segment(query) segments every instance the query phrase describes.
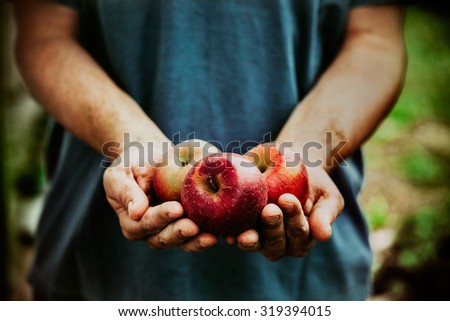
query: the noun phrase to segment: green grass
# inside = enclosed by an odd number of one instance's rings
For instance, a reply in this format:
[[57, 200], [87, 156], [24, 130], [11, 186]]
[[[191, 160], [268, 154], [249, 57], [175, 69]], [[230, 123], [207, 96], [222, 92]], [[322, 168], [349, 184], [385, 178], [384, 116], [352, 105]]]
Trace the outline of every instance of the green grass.
[[[450, 186], [449, 182], [450, 170], [449, 148], [441, 155], [438, 151], [432, 150], [415, 141], [412, 135], [416, 126], [427, 121], [435, 122], [450, 127], [450, 19], [446, 19], [412, 6], [408, 9], [405, 27], [405, 40], [408, 56], [408, 66], [404, 88], [394, 108], [382, 125], [367, 144], [368, 168], [375, 168], [384, 170], [405, 180], [414, 185], [427, 187]], [[381, 227], [385, 223], [389, 223], [389, 219], [383, 219], [382, 211], [389, 211], [389, 207], [381, 196], [376, 198], [365, 205], [374, 227]]]

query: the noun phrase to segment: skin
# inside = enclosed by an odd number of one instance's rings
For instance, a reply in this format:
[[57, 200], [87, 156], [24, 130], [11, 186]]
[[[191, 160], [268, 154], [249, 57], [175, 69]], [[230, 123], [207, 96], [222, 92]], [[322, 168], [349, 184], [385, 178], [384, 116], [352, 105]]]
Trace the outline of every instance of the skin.
[[[31, 93], [55, 119], [75, 135], [100, 152], [105, 143], [112, 141], [122, 143], [114, 151], [102, 150], [111, 156], [129, 152], [130, 166], [124, 166], [123, 157], [116, 158], [114, 165], [104, 172], [104, 185], [107, 199], [117, 214], [124, 236], [131, 240], [145, 240], [152, 249], [179, 247], [188, 252], [200, 252], [213, 246], [218, 240], [212, 235], [201, 232], [196, 224], [183, 216], [183, 207], [177, 202], [168, 202], [150, 207], [147, 196], [154, 169], [149, 163], [139, 168], [138, 149], [122, 150], [124, 133], [129, 133], [131, 141], [141, 142], [147, 148], [149, 142], [153, 143], [153, 160], [161, 157], [162, 152], [158, 147], [170, 141], [128, 94], [119, 88], [80, 45], [77, 40], [78, 14], [69, 8], [41, 0], [15, 0], [14, 5], [18, 27], [17, 58], [23, 77]], [[336, 135], [335, 139], [348, 141], [340, 153], [344, 157], [348, 156], [370, 136], [391, 108], [401, 88], [405, 67], [405, 55], [402, 37], [403, 11], [395, 6], [358, 7], [351, 12], [344, 44], [338, 56], [308, 95], [296, 107], [277, 138], [277, 142], [292, 142], [294, 151], [301, 152], [305, 143], [313, 141], [325, 144], [325, 132], [330, 131]], [[277, 260], [285, 256], [301, 257], [306, 255], [317, 241], [327, 241], [331, 236], [331, 226], [344, 207], [343, 198], [328, 175], [336, 164], [328, 164], [336, 155], [323, 149], [310, 151], [310, 158], [323, 161], [322, 166], [307, 168], [310, 179], [310, 197], [303, 206], [293, 195], [286, 194], [281, 196], [277, 205], [269, 204], [262, 211], [262, 224], [258, 230], [249, 230], [234, 238], [228, 236], [227, 241], [248, 252], [259, 251], [269, 260]]]

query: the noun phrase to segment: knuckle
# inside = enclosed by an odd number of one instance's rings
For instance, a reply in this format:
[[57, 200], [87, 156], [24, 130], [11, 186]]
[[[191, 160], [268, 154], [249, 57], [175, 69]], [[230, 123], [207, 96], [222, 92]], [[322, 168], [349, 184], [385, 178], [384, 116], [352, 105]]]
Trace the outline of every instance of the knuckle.
[[283, 257], [283, 254], [279, 253], [275, 253], [271, 252], [269, 253], [262, 253], [266, 259], [268, 259], [270, 261], [275, 262], [279, 260]]
[[150, 248], [155, 249], [162, 249], [167, 248], [167, 243], [163, 238], [159, 237], [155, 238], [151, 238], [147, 240], [147, 243]]
[[167, 248], [168, 246], [168, 244], [167, 240], [166, 240], [162, 237], [158, 237], [156, 243], [159, 248]]
[[150, 234], [155, 234], [159, 232], [161, 230], [151, 222], [145, 220], [142, 222], [142, 226], [143, 230]]
[[278, 237], [266, 239], [265, 242], [265, 246], [272, 248], [277, 247], [279, 247], [283, 245], [285, 241], [285, 240], [284, 236], [278, 236]]
[[305, 238], [309, 235], [308, 231], [308, 227], [306, 225], [302, 224], [303, 225], [297, 226], [298, 227], [292, 229], [288, 229], [286, 232], [288, 237], [294, 239], [301, 239]]
[[180, 227], [181, 228], [176, 228], [174, 231], [174, 236], [178, 239], [183, 239], [186, 237], [183, 234], [182, 228]]
[[188, 252], [188, 253], [192, 252], [190, 246], [189, 248], [189, 243], [185, 243], [181, 244], [177, 247], [180, 249], [184, 251], [184, 252]]

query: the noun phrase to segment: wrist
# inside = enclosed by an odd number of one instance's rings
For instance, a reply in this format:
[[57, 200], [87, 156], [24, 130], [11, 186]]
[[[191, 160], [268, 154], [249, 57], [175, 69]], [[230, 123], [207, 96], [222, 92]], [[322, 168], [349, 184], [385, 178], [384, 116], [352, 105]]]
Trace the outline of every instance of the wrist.
[[338, 139], [338, 137], [332, 132], [323, 133], [324, 139], [315, 138], [305, 139], [294, 139], [288, 140], [281, 137], [276, 140], [280, 143], [283, 144], [287, 147], [292, 147], [293, 151], [301, 157], [305, 165], [310, 168], [313, 167], [320, 167], [329, 173], [337, 166], [344, 161], [346, 150], [347, 141]]
[[110, 162], [121, 159], [125, 161], [128, 158], [138, 159], [141, 162], [154, 166], [160, 161], [164, 153], [173, 145], [167, 138], [161, 137], [156, 137], [152, 134], [143, 135], [139, 134], [126, 132], [122, 134], [122, 137], [117, 137], [116, 139], [105, 142], [101, 148], [101, 152]]

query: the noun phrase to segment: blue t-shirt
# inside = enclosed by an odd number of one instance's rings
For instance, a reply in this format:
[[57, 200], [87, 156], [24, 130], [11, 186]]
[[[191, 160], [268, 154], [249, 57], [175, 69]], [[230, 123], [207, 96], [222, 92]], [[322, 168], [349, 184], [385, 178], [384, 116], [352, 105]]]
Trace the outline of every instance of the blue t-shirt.
[[[248, 148], [259, 142], [274, 139], [294, 108], [310, 89], [337, 54], [343, 38], [349, 11], [355, 5], [381, 2], [373, 0], [215, 0], [150, 0], [60, 0], [80, 12], [80, 41], [117, 84], [136, 100], [167, 136], [175, 141], [195, 137], [219, 143], [234, 152], [237, 146]], [[245, 253], [222, 241], [213, 248], [199, 254], [186, 253], [179, 249], [152, 250], [143, 242], [130, 242], [123, 237], [116, 215], [107, 203], [102, 185], [101, 156], [68, 133], [55, 130], [50, 153], [54, 161], [52, 182], [38, 231], [37, 251], [30, 279], [40, 296], [52, 299], [139, 300], [336, 300], [365, 299], [370, 291], [371, 253], [368, 242], [366, 225], [356, 199], [362, 183], [362, 159], [359, 151], [346, 162], [350, 166], [338, 168], [332, 176], [345, 198], [346, 207], [333, 226], [333, 235], [330, 241], [317, 244], [306, 258], [286, 258], [272, 263], [258, 253]]]

